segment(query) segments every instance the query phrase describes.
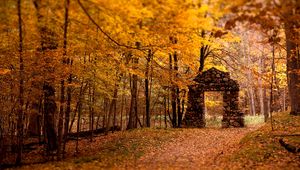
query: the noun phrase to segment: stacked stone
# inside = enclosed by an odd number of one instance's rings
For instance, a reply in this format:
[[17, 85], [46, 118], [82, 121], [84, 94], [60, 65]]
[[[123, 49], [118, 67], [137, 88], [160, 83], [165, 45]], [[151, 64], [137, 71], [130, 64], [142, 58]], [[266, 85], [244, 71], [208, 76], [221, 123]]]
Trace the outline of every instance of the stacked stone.
[[188, 101], [189, 101], [186, 114], [183, 123], [185, 127], [205, 127], [204, 99], [204, 91], [224, 91], [223, 99], [224, 105], [224, 113], [222, 123], [222, 127], [244, 127], [243, 113], [240, 112], [238, 106], [238, 97], [239, 87], [238, 83], [230, 78], [229, 73], [223, 72], [215, 68], [211, 68], [205, 72], [199, 74], [194, 80], [197, 83], [189, 87]]

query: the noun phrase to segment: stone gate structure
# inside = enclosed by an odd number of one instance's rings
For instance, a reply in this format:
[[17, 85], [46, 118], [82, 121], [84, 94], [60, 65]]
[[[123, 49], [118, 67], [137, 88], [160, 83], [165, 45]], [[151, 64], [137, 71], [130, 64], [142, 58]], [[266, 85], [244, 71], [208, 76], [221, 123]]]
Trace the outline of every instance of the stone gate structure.
[[184, 120], [183, 121], [183, 127], [205, 127], [204, 97], [204, 92], [209, 91], [219, 91], [223, 92], [223, 103], [224, 109], [222, 123], [222, 127], [226, 128], [229, 127], [244, 127], [244, 115], [240, 112], [238, 107], [239, 103], [238, 104], [239, 87], [238, 83], [234, 80], [230, 79], [229, 73], [220, 71], [214, 67], [202, 73], [199, 73], [194, 80], [196, 83], [193, 85], [189, 86], [188, 101], [188, 105]]

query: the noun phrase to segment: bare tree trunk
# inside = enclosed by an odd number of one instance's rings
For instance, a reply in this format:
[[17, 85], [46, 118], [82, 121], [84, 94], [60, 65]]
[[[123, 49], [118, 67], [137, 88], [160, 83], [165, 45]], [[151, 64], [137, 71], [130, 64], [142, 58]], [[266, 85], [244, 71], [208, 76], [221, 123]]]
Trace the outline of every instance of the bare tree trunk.
[[122, 94], [121, 100], [121, 104], [120, 117], [121, 121], [120, 122], [120, 127], [122, 131], [123, 128], [123, 119], [124, 105], [124, 94]]
[[183, 116], [184, 112], [185, 108], [184, 110], [185, 102], [186, 92], [184, 89], [182, 100], [182, 101], [181, 105], [182, 103], [181, 110], [182, 108], [181, 113]]
[[112, 114], [114, 114], [113, 116], [114, 117], [112, 118], [115, 119], [115, 113], [114, 109], [115, 110], [117, 100], [118, 90], [118, 84], [116, 81], [115, 86], [115, 88], [113, 94], [113, 100], [112, 98], [111, 103], [109, 109], [108, 117], [106, 127], [106, 134], [110, 129], [111, 126], [112, 128], [115, 124], [115, 120], [112, 121], [114, 122], [112, 123], [114, 124], [109, 123], [111, 122], [110, 118], [111, 119]]
[[264, 101], [264, 120], [266, 123], [269, 118], [269, 98], [267, 98], [267, 90], [265, 87], [263, 90], [263, 95], [264, 99], [263, 103]]
[[260, 113], [261, 115], [265, 115], [264, 110], [264, 100], [263, 89], [262, 82], [263, 70], [262, 72], [263, 68], [263, 59], [264, 55], [263, 53], [260, 59], [259, 74], [258, 80], [259, 88], [259, 97], [260, 109]]
[[19, 43], [19, 64], [20, 68], [19, 73], [20, 78], [19, 83], [19, 109], [17, 125], [17, 136], [18, 144], [16, 162], [17, 165], [20, 165], [22, 160], [23, 144], [23, 120], [24, 112], [23, 114], [24, 96], [24, 81], [23, 74], [24, 70], [23, 55], [23, 40], [22, 23], [21, 4], [21, 0], [18, 0], [17, 5], [18, 15]]
[[148, 52], [146, 67], [145, 78], [146, 76], [145, 81], [145, 93], [146, 109], [146, 126], [149, 127], [150, 127], [150, 116], [151, 118], [150, 111], [150, 101], [149, 84], [149, 65], [151, 61], [152, 55], [152, 53], [150, 49]]
[[173, 64], [172, 54], [169, 54], [169, 61], [170, 77], [170, 83], [171, 95], [171, 99], [172, 115], [172, 126], [175, 127], [176, 127], [177, 122], [176, 101], [176, 90], [174, 86], [173, 79], [173, 66], [172, 62]]
[[89, 95], [88, 93], [89, 97], [88, 96], [89, 104], [89, 129], [91, 132], [90, 139], [91, 143], [93, 141], [93, 137], [94, 121], [94, 86], [92, 84], [94, 83], [90, 83], [89, 86]]
[[[254, 116], [256, 111], [255, 110], [255, 106], [254, 93], [252, 79], [253, 79], [250, 67], [249, 67], [247, 71], [247, 76], [248, 84], [247, 82], [248, 90], [249, 103], [250, 109], [250, 114]], [[249, 66], [251, 65], [251, 61], [250, 56], [246, 51], [246, 49], [243, 50], [245, 50], [244, 55], [247, 55], [247, 65]]]
[[[121, 99], [121, 123], [120, 127], [121, 125], [121, 130], [123, 130], [123, 119], [124, 105], [125, 107], [125, 113], [126, 111], [126, 98], [124, 93], [123, 92]], [[125, 81], [123, 84], [123, 91], [125, 91], [126, 87]], [[125, 123], [124, 123], [126, 126], [126, 113], [125, 116]]]
[[[137, 128], [137, 121], [139, 118], [138, 119], [137, 106], [137, 84], [138, 78], [136, 74], [133, 74], [132, 77], [131, 97], [131, 101], [129, 113], [129, 119], [127, 127], [127, 129], [130, 129]], [[133, 58], [133, 64], [135, 65], [134, 68], [136, 68], [138, 63], [138, 58]]]
[[295, 16], [300, 15], [300, 5], [298, 1], [296, 0], [292, 0], [294, 1], [284, 1], [283, 0], [282, 5], [284, 5], [286, 10], [282, 13], [284, 20], [284, 25], [286, 45], [287, 59], [287, 72], [288, 86], [288, 90], [290, 101], [291, 109], [290, 114], [295, 115], [300, 115], [300, 86], [299, 88], [300, 81], [300, 77], [299, 73], [300, 67], [300, 63], [299, 34], [300, 33], [296, 30], [300, 28], [299, 20], [294, 19], [292, 16]]
[[253, 88], [251, 84], [249, 84], [248, 87], [249, 100], [250, 110], [251, 115], [253, 115], [254, 117], [255, 113], [255, 108], [254, 93]]
[[283, 92], [283, 100], [282, 98], [283, 102], [283, 111], [286, 111], [286, 87], [284, 87]]
[[82, 80], [82, 81], [79, 92], [79, 98], [76, 104], [75, 110], [74, 111], [74, 115], [71, 121], [69, 129], [69, 134], [71, 131], [76, 117], [76, 113], [79, 112], [79, 107], [80, 101], [82, 97], [82, 96], [84, 93], [86, 89], [88, 84], [87, 83], [84, 87], [84, 80]]
[[[175, 95], [176, 101], [177, 111], [178, 119], [177, 126], [180, 127], [181, 127], [182, 115], [181, 109], [180, 96], [180, 90], [178, 86], [176, 85], [175, 89], [176, 93]], [[175, 76], [176, 75], [177, 78], [179, 73], [177, 72], [179, 71], [178, 64], [178, 56], [175, 50], [173, 57], [174, 57], [174, 71], [176, 72]]]
[[274, 82], [275, 70], [275, 46], [273, 42], [272, 47], [272, 73], [271, 78], [270, 93], [270, 118], [272, 131], [274, 130], [273, 123], [273, 108], [274, 104], [273, 106], [274, 101], [273, 94], [273, 86]]
[[82, 106], [82, 101], [83, 95], [81, 95], [79, 96], [78, 107], [78, 111], [77, 126], [77, 130], [76, 145], [76, 153], [78, 153], [78, 146], [79, 136], [81, 121]]
[[56, 33], [49, 29], [49, 25], [54, 23], [47, 23], [45, 15], [48, 11], [46, 2], [41, 0], [34, 0], [34, 4], [36, 11], [38, 22], [38, 27], [40, 35], [41, 41], [40, 49], [42, 55], [45, 59], [47, 64], [46, 73], [45, 75], [46, 79], [43, 86], [44, 96], [44, 115], [45, 115], [44, 119], [45, 123], [44, 125], [46, 129], [47, 137], [48, 151], [53, 151], [57, 150], [58, 146], [57, 141], [57, 135], [55, 129], [54, 120], [54, 116], [57, 111], [57, 107], [55, 101], [55, 89], [53, 85], [52, 86], [53, 81], [53, 77], [51, 77], [51, 73], [52, 73], [54, 69], [52, 63], [51, 58], [46, 59], [46, 55], [48, 51], [56, 50], [58, 46]]
[[[64, 136], [63, 153], [63, 157], [64, 155], [65, 147], [67, 140], [67, 138], [69, 130], [70, 115], [71, 111], [71, 87], [69, 86], [67, 88], [67, 105], [65, 115], [65, 123]], [[70, 85], [72, 82], [72, 76], [70, 73], [68, 80], [68, 84]], [[74, 113], [75, 115], [75, 112]]]
[[59, 160], [61, 160], [62, 142], [63, 134], [63, 122], [64, 112], [65, 96], [64, 98], [65, 89], [64, 80], [61, 80], [61, 90], [60, 107], [59, 117], [58, 128], [58, 141], [57, 158]]

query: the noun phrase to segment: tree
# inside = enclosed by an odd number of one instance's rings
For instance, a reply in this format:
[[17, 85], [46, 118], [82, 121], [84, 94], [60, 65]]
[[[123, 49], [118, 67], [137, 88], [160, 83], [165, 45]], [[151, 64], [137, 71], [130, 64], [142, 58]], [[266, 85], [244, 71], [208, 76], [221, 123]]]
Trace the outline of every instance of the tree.
[[53, 71], [53, 67], [51, 61], [50, 53], [58, 48], [57, 36], [55, 32], [49, 28], [51, 23], [47, 23], [45, 14], [47, 14], [47, 6], [44, 1], [38, 0], [34, 0], [34, 4], [36, 11], [37, 18], [39, 23], [38, 28], [40, 36], [40, 42], [39, 55], [47, 62], [46, 69], [46, 78], [43, 85], [44, 99], [44, 109], [46, 133], [47, 137], [48, 151], [55, 151], [61, 143], [58, 144], [57, 135], [55, 129], [54, 120], [54, 116], [57, 110], [57, 106], [55, 100], [55, 89], [53, 85], [53, 79], [50, 75]]
[[21, 2], [23, 1], [19, 0], [18, 0], [17, 4], [18, 14], [19, 36], [19, 68], [20, 66], [19, 74], [20, 78], [19, 76], [19, 109], [17, 126], [18, 130], [17, 129], [18, 137], [18, 149], [17, 147], [18, 152], [16, 160], [16, 164], [19, 165], [21, 164], [23, 148], [23, 119], [24, 111], [23, 113], [24, 97], [24, 80], [23, 76], [24, 72], [23, 54], [23, 38], [22, 23]]

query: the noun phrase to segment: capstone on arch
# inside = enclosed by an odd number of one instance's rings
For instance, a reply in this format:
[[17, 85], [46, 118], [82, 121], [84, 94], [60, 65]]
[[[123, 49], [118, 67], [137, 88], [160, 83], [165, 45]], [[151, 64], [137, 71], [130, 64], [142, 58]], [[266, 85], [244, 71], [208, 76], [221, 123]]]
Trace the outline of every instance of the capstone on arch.
[[183, 127], [205, 127], [204, 97], [204, 92], [209, 91], [219, 91], [223, 92], [223, 103], [224, 109], [222, 123], [222, 127], [226, 128], [229, 127], [244, 127], [244, 113], [240, 112], [238, 107], [239, 103], [238, 104], [239, 87], [238, 83], [230, 78], [229, 73], [221, 71], [213, 67], [206, 71], [198, 74], [194, 81], [197, 82], [189, 87], [188, 100], [188, 104], [186, 113], [183, 122]]

